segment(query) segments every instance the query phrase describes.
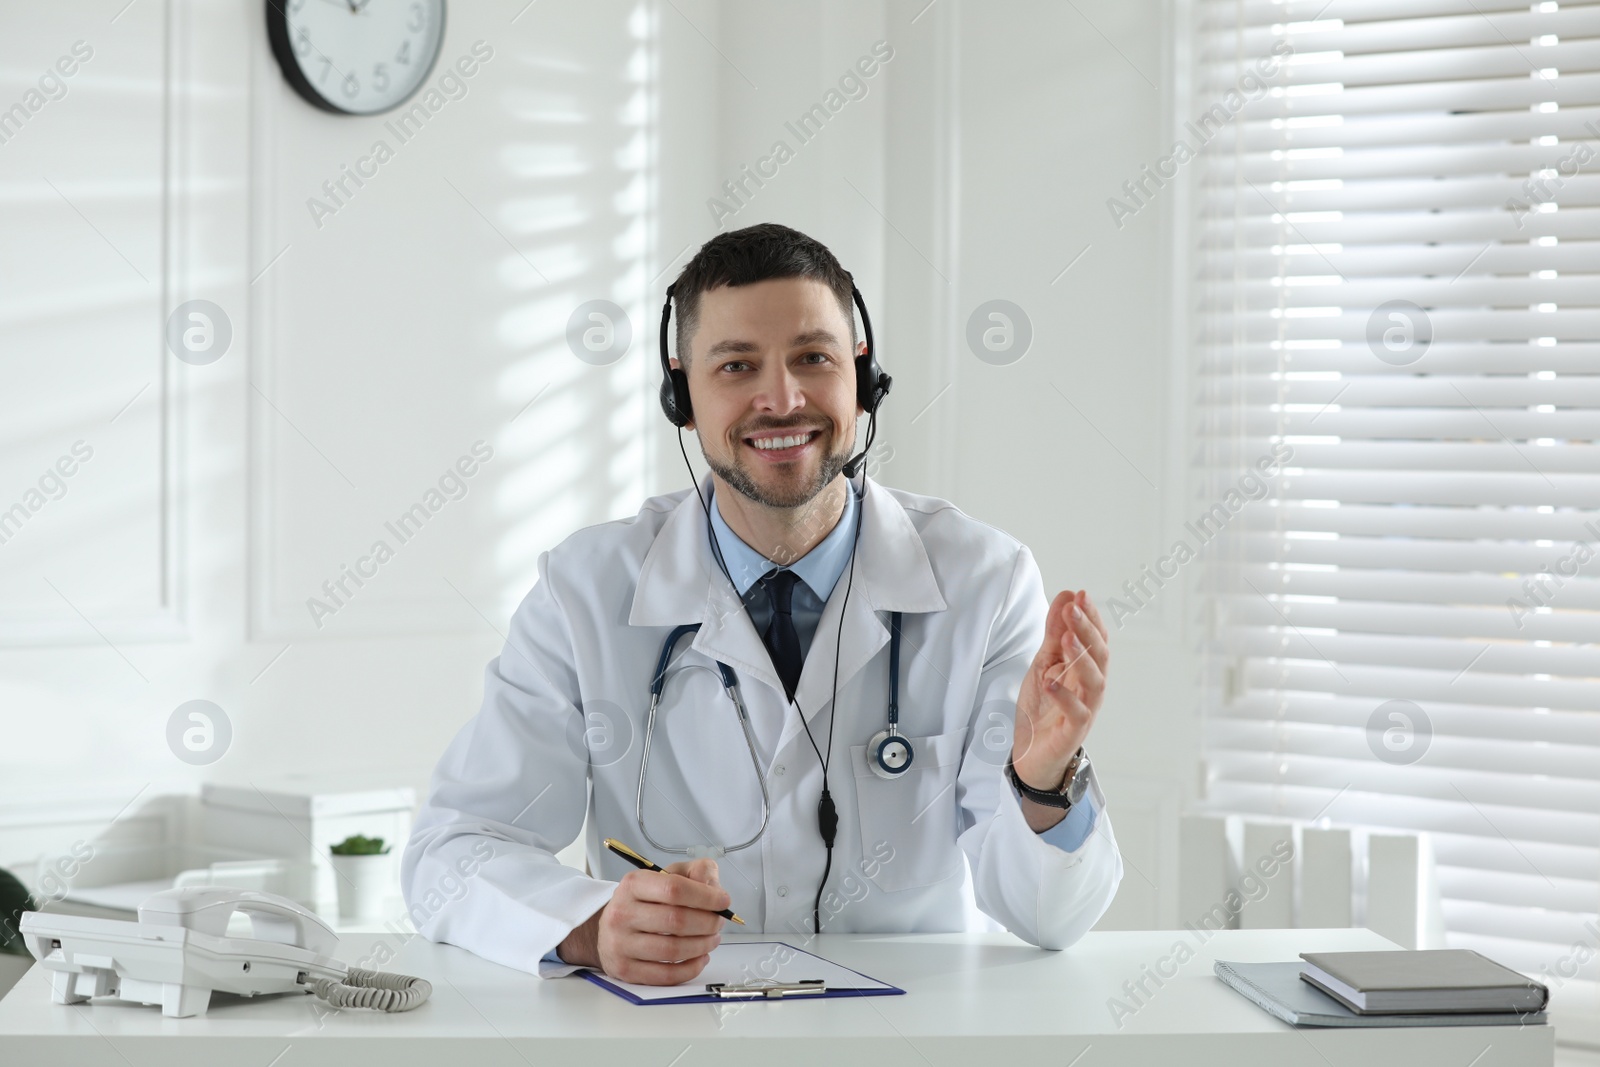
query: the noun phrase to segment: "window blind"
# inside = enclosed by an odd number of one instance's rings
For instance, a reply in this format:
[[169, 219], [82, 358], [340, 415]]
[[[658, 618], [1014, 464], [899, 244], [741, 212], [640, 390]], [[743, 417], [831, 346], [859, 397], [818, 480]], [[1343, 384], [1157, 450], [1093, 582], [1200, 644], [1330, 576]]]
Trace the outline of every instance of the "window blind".
[[1437, 858], [1449, 946], [1474, 948], [1544, 980], [1600, 980], [1600, 340], [1600, 4], [1432, 0], [1199, 0], [1191, 141], [1210, 139], [1194, 160], [1192, 245], [1198, 265], [1194, 338], [1200, 509], [1217, 502], [1274, 446], [1292, 451], [1262, 498], [1225, 511], [1201, 580], [1205, 625], [1204, 740], [1208, 807], [1369, 828], [1428, 832]]

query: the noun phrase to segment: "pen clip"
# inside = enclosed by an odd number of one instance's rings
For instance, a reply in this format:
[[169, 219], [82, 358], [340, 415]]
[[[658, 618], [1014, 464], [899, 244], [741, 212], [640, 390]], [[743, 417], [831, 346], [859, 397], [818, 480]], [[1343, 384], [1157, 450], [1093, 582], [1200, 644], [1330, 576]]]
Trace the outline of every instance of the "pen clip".
[[731, 983], [708, 983], [706, 987], [707, 993], [713, 996], [726, 999], [740, 998], [757, 999], [780, 999], [787, 995], [819, 994], [826, 992], [825, 980], [804, 980], [792, 983], [756, 982], [743, 984]]

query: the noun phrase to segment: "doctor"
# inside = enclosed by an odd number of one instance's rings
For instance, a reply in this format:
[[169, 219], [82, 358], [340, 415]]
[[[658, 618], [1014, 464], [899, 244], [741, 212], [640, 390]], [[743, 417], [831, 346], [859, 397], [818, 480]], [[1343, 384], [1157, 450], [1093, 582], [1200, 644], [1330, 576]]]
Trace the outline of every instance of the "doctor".
[[[513, 616], [505, 650], [487, 666], [483, 706], [444, 752], [404, 856], [401, 881], [420, 933], [548, 978], [588, 965], [625, 981], [676, 985], [700, 974], [732, 908], [752, 933], [926, 932], [964, 929], [967, 871], [977, 907], [1028, 943], [1056, 950], [1072, 944], [1105, 912], [1123, 867], [1084, 743], [1103, 698], [1108, 660], [1106, 628], [1086, 594], [1065, 590], [1046, 603], [1039, 570], [1026, 546], [941, 500], [888, 489], [858, 474], [857, 417], [869, 414], [868, 448], [888, 381], [871, 350], [871, 322], [849, 275], [822, 244], [788, 227], [766, 223], [713, 237], [667, 290], [677, 312], [677, 354], [669, 366], [662, 320], [663, 408], [676, 424], [696, 432], [711, 473], [699, 487], [647, 500], [636, 516], [580, 530], [539, 559], [539, 579]], [[666, 872], [638, 871], [600, 844], [610, 836], [664, 865]], [[575, 839], [588, 817], [584, 873], [554, 858]], [[864, 340], [856, 339], [852, 299], [862, 311]]]

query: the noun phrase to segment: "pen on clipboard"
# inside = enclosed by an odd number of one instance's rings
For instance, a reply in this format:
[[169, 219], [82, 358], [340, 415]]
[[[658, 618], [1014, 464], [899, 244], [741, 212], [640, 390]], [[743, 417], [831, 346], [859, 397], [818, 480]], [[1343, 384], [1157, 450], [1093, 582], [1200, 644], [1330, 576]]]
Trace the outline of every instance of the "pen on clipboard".
[[[636, 867], [646, 870], [666, 873], [663, 868], [642, 856], [615, 839], [607, 838], [603, 842], [606, 848], [618, 855]], [[722, 909], [718, 914], [742, 925], [746, 925], [744, 921], [730, 909]]]

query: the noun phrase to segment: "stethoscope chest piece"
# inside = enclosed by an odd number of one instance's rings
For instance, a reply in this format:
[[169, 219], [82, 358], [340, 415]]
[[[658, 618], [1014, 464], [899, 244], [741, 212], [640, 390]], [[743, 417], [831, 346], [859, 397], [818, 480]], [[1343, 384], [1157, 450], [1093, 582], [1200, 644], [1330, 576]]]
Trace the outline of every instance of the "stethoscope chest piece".
[[873, 736], [867, 747], [867, 759], [870, 770], [879, 777], [888, 780], [897, 778], [910, 768], [914, 759], [914, 751], [908, 739], [900, 735], [892, 729], [886, 729]]
[[914, 751], [909, 740], [899, 733], [898, 687], [899, 683], [899, 655], [903, 617], [901, 612], [892, 612], [890, 618], [891, 639], [890, 646], [888, 722], [886, 728], [873, 736], [867, 746], [866, 757], [869, 768], [875, 775], [886, 780], [893, 780], [904, 774], [913, 765]]

